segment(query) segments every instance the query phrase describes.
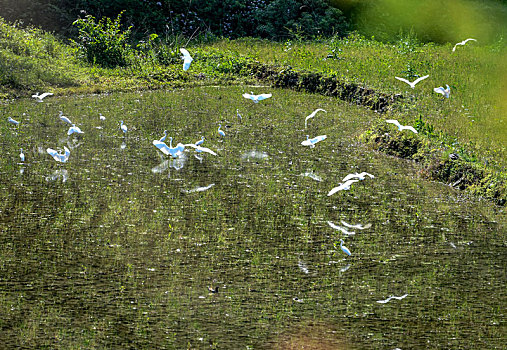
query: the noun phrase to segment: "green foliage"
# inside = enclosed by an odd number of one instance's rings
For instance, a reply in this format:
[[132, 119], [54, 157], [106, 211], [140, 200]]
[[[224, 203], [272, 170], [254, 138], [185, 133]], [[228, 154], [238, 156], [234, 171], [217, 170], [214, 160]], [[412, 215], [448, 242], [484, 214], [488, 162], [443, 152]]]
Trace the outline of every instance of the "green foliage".
[[77, 19], [73, 24], [79, 28], [78, 42], [75, 42], [86, 58], [88, 62], [98, 64], [105, 67], [127, 66], [129, 63], [129, 55], [133, 52], [128, 42], [131, 30], [130, 27], [124, 31], [121, 28], [121, 12], [114, 21], [107, 17], [96, 21], [95, 17], [88, 15], [83, 18]]

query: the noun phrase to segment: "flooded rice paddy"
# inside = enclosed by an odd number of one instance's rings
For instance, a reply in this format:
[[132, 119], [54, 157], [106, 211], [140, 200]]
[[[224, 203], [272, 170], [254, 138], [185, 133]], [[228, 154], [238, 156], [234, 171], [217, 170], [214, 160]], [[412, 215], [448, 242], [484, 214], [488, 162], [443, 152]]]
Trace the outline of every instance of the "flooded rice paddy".
[[[1, 139], [0, 274], [0, 342], [4, 348], [161, 349], [209, 348], [222, 349], [301, 349], [501, 349], [505, 343], [506, 228], [504, 214], [489, 204], [469, 198], [443, 184], [421, 180], [416, 165], [366, 150], [355, 138], [376, 118], [374, 112], [329, 98], [283, 90], [234, 87], [205, 87], [175, 91], [104, 95], [67, 98], [53, 97], [42, 103], [19, 101], [2, 107]], [[193, 143], [205, 136], [204, 146], [216, 152], [217, 156], [187, 148], [176, 160], [162, 154], [151, 142], [162, 137], [164, 129], [175, 143]], [[327, 195], [347, 174], [364, 171], [376, 176], [353, 184], [351, 189]], [[273, 98], [255, 104], [240, 95], [251, 90], [273, 93]], [[62, 151], [65, 145], [71, 152], [67, 163], [58, 163], [46, 152], [48, 147]], [[61, 109], [85, 134], [67, 136], [68, 126], [58, 119]], [[327, 135], [314, 149], [300, 145], [308, 136]], [[305, 117], [318, 107], [326, 110], [308, 121], [308, 128], [304, 130]], [[7, 115], [21, 122], [17, 127], [6, 122]], [[351, 253], [350, 257], [340, 249], [340, 238]], [[129, 129], [125, 136], [119, 127], [121, 119]], [[216, 133], [219, 123], [227, 136]], [[27, 157], [20, 163], [20, 147]], [[344, 226], [361, 224], [363, 229]]]

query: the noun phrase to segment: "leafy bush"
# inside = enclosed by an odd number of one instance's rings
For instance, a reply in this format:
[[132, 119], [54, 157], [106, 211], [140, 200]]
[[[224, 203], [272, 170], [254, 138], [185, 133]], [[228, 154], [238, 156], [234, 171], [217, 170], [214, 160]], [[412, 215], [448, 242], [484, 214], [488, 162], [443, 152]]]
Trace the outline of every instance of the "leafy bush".
[[75, 42], [83, 53], [89, 62], [98, 64], [105, 67], [127, 66], [129, 62], [128, 57], [131, 52], [131, 48], [128, 42], [130, 34], [130, 28], [124, 31], [121, 30], [121, 12], [114, 21], [107, 17], [104, 17], [97, 22], [94, 16], [88, 15], [83, 18], [77, 19], [73, 24], [79, 28], [78, 42]]

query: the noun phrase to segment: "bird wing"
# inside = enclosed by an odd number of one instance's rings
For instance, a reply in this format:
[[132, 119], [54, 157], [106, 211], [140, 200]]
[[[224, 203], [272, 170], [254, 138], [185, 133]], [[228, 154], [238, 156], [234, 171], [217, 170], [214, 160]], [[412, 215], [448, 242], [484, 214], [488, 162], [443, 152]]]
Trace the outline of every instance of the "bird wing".
[[414, 85], [423, 80], [429, 77], [429, 75], [428, 75], [421, 77], [415, 80], [412, 84]]
[[383, 304], [388, 302], [393, 298], [391, 297], [386, 298], [388, 299], [382, 300], [378, 300], [377, 303], [381, 303]]
[[413, 84], [409, 81], [403, 78], [397, 77], [395, 75], [395, 78], [410, 85], [411, 85]]
[[390, 297], [398, 300], [401, 300], [408, 296], [408, 294], [404, 294], [404, 295], [397, 297], [399, 296], [392, 296]]
[[183, 58], [184, 60], [188, 60], [188, 59], [192, 60], [192, 58], [189, 53], [185, 48], [180, 48], [180, 52], [183, 54]]
[[418, 133], [416, 129], [411, 126], [402, 126], [402, 130], [404, 129], [409, 130], [417, 134]]
[[255, 98], [254, 95], [248, 94], [249, 93], [244, 93], [242, 96], [245, 98], [254, 100], [253, 99]]
[[476, 41], [478, 40], [471, 38], [469, 38], [465, 40], [461, 43], [465, 44], [470, 41]]
[[375, 176], [371, 174], [366, 172], [363, 172], [358, 175], [362, 177], [369, 176], [371, 178], [375, 178]]
[[312, 144], [312, 140], [308, 139], [301, 142], [301, 144], [305, 146], [311, 146]]
[[217, 154], [213, 151], [208, 148], [199, 146], [194, 144], [187, 144], [183, 145], [186, 147], [187, 146], [191, 147], [202, 152], [204, 152], [217, 156]]
[[69, 118], [66, 118], [68, 117], [62, 115], [61, 117], [60, 115], [60, 119], [65, 122], [72, 125], [72, 123]]
[[312, 139], [314, 141], [311, 143], [316, 143], [321, 141], [327, 138], [327, 135], [320, 135], [318, 136], [317, 136]]
[[386, 120], [387, 123], [390, 123], [395, 125], [399, 127], [400, 127], [401, 124], [396, 120]]
[[434, 92], [444, 95], [445, 95], [445, 89], [442, 87], [437, 87], [439, 88], [434, 88]]
[[60, 161], [60, 158], [58, 152], [55, 150], [50, 148], [46, 148], [48, 149], [46, 150], [48, 154], [52, 156], [56, 161]]
[[259, 101], [272, 97], [272, 94], [259, 94], [261, 95], [257, 95], [256, 98]]
[[339, 184], [339, 186], [335, 187], [328, 192], [327, 196], [330, 196], [341, 190], [342, 190], [342, 184]]
[[166, 155], [169, 155], [169, 148], [165, 143], [158, 140], [155, 140], [152, 142], [154, 146], [158, 148], [160, 151]]
[[348, 187], [354, 183], [360, 181], [357, 179], [352, 179], [348, 180], [343, 183], [343, 187]]
[[43, 99], [48, 96], [54, 95], [52, 94], [54, 93], [47, 92], [46, 93], [42, 93], [44, 94], [38, 96], [38, 98]]
[[351, 179], [356, 178], [360, 175], [356, 173], [357, 174], [349, 174], [341, 180], [344, 182], [345, 182]]

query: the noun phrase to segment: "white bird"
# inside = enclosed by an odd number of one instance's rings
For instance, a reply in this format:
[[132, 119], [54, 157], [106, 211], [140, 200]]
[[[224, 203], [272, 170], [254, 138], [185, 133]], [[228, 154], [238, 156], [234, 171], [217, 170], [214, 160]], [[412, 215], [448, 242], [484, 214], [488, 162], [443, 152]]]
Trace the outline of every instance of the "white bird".
[[307, 121], [312, 118], [320, 111], [326, 112], [327, 113], [326, 111], [320, 108], [318, 108], [305, 118], [305, 130], [307, 127]]
[[100, 113], [99, 112], [99, 116], [100, 120], [104, 121], [105, 119], [106, 121], [106, 117], [104, 116]]
[[184, 60], [183, 65], [183, 70], [186, 71], [188, 70], [193, 59], [190, 55], [188, 51], [184, 48], [180, 48], [180, 52], [183, 54], [182, 59]]
[[240, 122], [242, 121], [242, 117], [240, 113], [239, 114], [239, 109], [236, 110], [237, 114], [237, 117]]
[[205, 137], [203, 136], [201, 136], [201, 140], [198, 141], [194, 144], [197, 146], [201, 146], [203, 143], [205, 139]]
[[213, 151], [208, 148], [199, 146], [196, 144], [185, 144], [182, 146], [186, 147], [188, 147], [187, 146], [195, 149], [196, 151], [201, 152], [205, 152], [216, 156], [217, 154]]
[[49, 92], [48, 92], [41, 94], [40, 95], [38, 91], [36, 94], [32, 95], [32, 98], [35, 98], [37, 102], [43, 102], [43, 99], [48, 96], [52, 96], [54, 94]]
[[349, 228], [352, 228], [361, 230], [369, 228], [373, 225], [370, 224], [366, 224], [366, 225], [359, 224], [353, 225], [349, 224], [342, 220], [341, 219], [341, 224]]
[[222, 135], [220, 136], [225, 137], [225, 135], [224, 131], [221, 130], [221, 124], [219, 124], [218, 131], [217, 129], [219, 135]]
[[349, 231], [344, 228], [344, 227], [337, 225], [330, 221], [327, 221], [328, 225], [332, 228], [336, 230], [338, 230], [342, 232], [343, 234], [348, 235], [355, 235], [355, 232]]
[[257, 95], [245, 93], [242, 96], [247, 99], [251, 99], [254, 103], [257, 103], [262, 100], [272, 97], [272, 94], [263, 94]]
[[83, 134], [84, 132], [78, 127], [74, 125], [76, 124], [72, 124], [72, 125], [69, 129], [67, 133], [69, 136], [74, 133]]
[[158, 140], [155, 140], [152, 142], [154, 146], [158, 148], [160, 151], [166, 155], [170, 155], [175, 158], [179, 156], [183, 151], [181, 148], [182, 144], [180, 142], [176, 147], [172, 147], [172, 137], [170, 137], [170, 146], [169, 146], [165, 143]]
[[128, 131], [127, 127], [123, 122], [123, 120], [121, 120], [120, 123], [121, 123], [120, 128], [123, 132], [123, 133], [127, 133], [127, 129]]
[[167, 136], [167, 130], [164, 130], [164, 136], [159, 139], [160, 142], [165, 142], [165, 140]]
[[328, 196], [330, 196], [339, 191], [344, 190], [348, 190], [350, 189], [352, 184], [359, 181], [360, 180], [354, 179], [352, 179], [340, 184], [332, 189], [331, 189], [327, 195]]
[[55, 161], [64, 163], [67, 162], [68, 159], [70, 155], [70, 151], [65, 145], [64, 148], [64, 153], [60, 153], [60, 155], [57, 151], [50, 148], [47, 148], [47, 153], [51, 155], [55, 160]]
[[402, 300], [403, 299], [407, 296], [408, 296], [408, 294], [404, 294], [404, 295], [397, 297], [399, 296], [391, 296], [384, 300], [378, 300], [377, 303], [381, 303], [383, 304], [388, 302], [392, 299]]
[[59, 112], [59, 117], [62, 121], [71, 125], [73, 125], [73, 123], [65, 116], [64, 116], [62, 111]]
[[7, 118], [7, 119], [9, 123], [13, 124], [14, 125], [18, 125], [19, 123], [19, 122], [10, 117]]
[[450, 89], [449, 85], [446, 84], [446, 89], [445, 89], [442, 87], [434, 88], [434, 92], [438, 93], [443, 95], [444, 97], [449, 98], [450, 94]]
[[359, 180], [364, 180], [368, 175], [370, 178], [374, 178], [374, 175], [370, 174], [366, 172], [362, 172], [362, 173], [349, 174], [341, 180], [344, 182], [349, 180], [350, 179], [356, 178]]
[[310, 178], [316, 181], [321, 182], [322, 180], [322, 178], [311, 171], [307, 171], [307, 172], [301, 174], [301, 176], [305, 176]]
[[390, 123], [396, 125], [398, 127], [399, 131], [405, 130], [409, 130], [415, 133], [418, 133], [416, 129], [411, 126], [406, 126], [402, 125], [396, 120], [386, 120], [387, 123]]
[[327, 138], [327, 135], [323, 135], [317, 136], [311, 139], [310, 140], [309, 135], [305, 135], [307, 136], [307, 140], [301, 142], [302, 145], [306, 146], [310, 146], [311, 148], [315, 147], [315, 144]]
[[211, 184], [207, 186], [202, 187], [198, 187], [188, 190], [183, 190], [183, 192], [188, 194], [197, 192], [201, 192], [205, 191], [209, 189], [215, 185], [213, 182], [212, 184]]
[[348, 255], [349, 257], [351, 254], [351, 253], [349, 249], [345, 246], [343, 246], [344, 241], [342, 240], [344, 239], [340, 239], [340, 247], [344, 253]]
[[429, 75], [427, 75], [422, 77], [421, 77], [412, 82], [411, 82], [406, 79], [398, 77], [395, 76], [395, 78], [410, 85], [411, 88], [414, 89], [416, 84], [425, 79], [429, 77]]
[[22, 163], [23, 162], [25, 161], [25, 156], [23, 152], [23, 150], [21, 147], [20, 151], [20, 155], [19, 155]]
[[463, 46], [468, 42], [471, 41], [476, 41], [478, 40], [471, 38], [467, 38], [469, 39], [466, 39], [460, 42], [456, 43], [452, 50], [453, 52], [457, 49], [455, 48], [460, 45]]

